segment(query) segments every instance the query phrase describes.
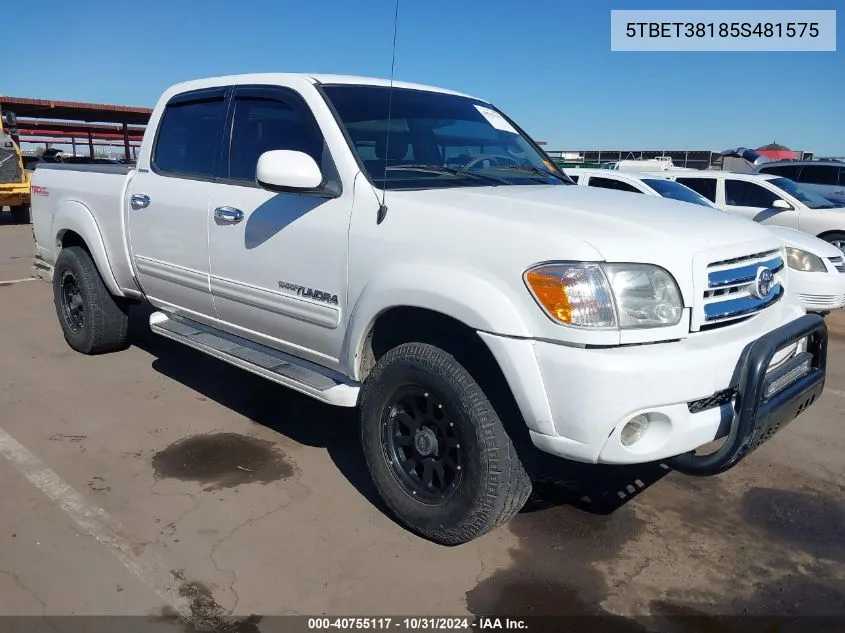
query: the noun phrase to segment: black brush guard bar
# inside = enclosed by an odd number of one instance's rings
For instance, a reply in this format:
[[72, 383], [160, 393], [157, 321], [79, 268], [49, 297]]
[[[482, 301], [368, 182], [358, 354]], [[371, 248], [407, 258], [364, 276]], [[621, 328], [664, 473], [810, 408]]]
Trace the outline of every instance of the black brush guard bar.
[[[806, 409], [822, 392], [825, 381], [828, 340], [827, 328], [823, 318], [816, 314], [807, 314], [766, 334], [747, 346], [739, 359], [731, 386], [737, 389], [732, 418], [728, 422], [729, 428], [720, 430], [716, 439], [728, 436], [723, 445], [713, 453], [698, 455], [693, 452], [682, 454], [665, 461], [670, 467], [688, 475], [707, 476], [722, 473], [733, 467]], [[803, 360], [811, 356], [809, 372], [767, 398], [764, 393], [768, 382], [767, 371], [776, 352], [808, 336], [807, 354], [798, 354], [783, 366], [799, 366]], [[771, 372], [780, 376], [785, 372]]]

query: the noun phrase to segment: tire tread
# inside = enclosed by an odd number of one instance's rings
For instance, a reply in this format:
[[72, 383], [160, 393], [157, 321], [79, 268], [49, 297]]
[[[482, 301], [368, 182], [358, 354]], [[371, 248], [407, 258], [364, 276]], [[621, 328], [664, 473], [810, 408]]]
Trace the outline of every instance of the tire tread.
[[[454, 393], [464, 400], [479, 428], [482, 438], [482, 449], [487, 459], [481, 460], [487, 467], [482, 476], [483, 492], [466, 517], [457, 526], [426, 528], [409, 524], [397, 515], [398, 519], [411, 530], [433, 541], [446, 545], [455, 545], [467, 542], [504, 524], [523, 507], [532, 490], [531, 481], [503, 424], [489, 400], [471, 374], [451, 355], [439, 348], [425, 343], [405, 343], [389, 351], [378, 361], [362, 387], [361, 400], [363, 418], [368, 403], [378, 388], [379, 377], [388, 366], [398, 362], [416, 364], [445, 380]], [[362, 419], [362, 424], [367, 424], [367, 420]], [[389, 499], [384, 500], [390, 505]]]
[[[87, 251], [80, 246], [70, 246], [62, 250], [57, 260], [53, 280], [55, 305], [61, 326], [66, 339], [75, 350], [85, 354], [96, 354], [119, 350], [126, 347], [128, 339], [129, 316], [126, 304], [112, 296], [107, 288]], [[84, 336], [78, 336], [69, 329], [64, 320], [61, 307], [61, 281], [62, 273], [65, 268], [70, 268], [75, 274], [86, 300], [86, 323], [83, 327]]]

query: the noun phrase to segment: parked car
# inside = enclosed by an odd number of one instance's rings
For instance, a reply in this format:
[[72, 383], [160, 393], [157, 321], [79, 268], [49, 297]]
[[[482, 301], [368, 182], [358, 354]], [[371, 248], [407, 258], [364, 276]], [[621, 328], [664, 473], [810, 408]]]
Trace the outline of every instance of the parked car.
[[787, 264], [790, 269], [788, 282], [791, 289], [795, 291], [807, 311], [824, 313], [841, 308], [845, 305], [845, 255], [833, 245], [796, 230], [783, 227], [770, 227], [785, 245]]
[[[804, 308], [809, 312], [827, 313], [845, 306], [845, 279], [843, 263], [843, 253], [834, 245], [796, 230], [777, 226], [769, 226], [770, 230], [778, 237], [785, 248], [787, 263], [790, 269], [788, 287], [798, 295]], [[629, 173], [596, 169], [565, 169], [566, 173], [580, 185], [618, 190], [664, 197], [708, 207], [721, 212], [719, 208], [700, 194], [661, 173], [657, 174]]]
[[845, 206], [845, 162], [835, 161], [775, 161], [766, 163], [756, 168], [756, 173], [785, 177], [801, 185], [804, 189], [815, 192], [841, 206]]
[[796, 229], [824, 240], [845, 251], [845, 207], [839, 206], [816, 193], [806, 189], [789, 179], [774, 175], [709, 171], [699, 171], [693, 174], [682, 174], [674, 172], [659, 172], [655, 173], [672, 179], [696, 191], [725, 211], [744, 216], [760, 223]]
[[[145, 300], [156, 308], [149, 321], [152, 331], [329, 404], [359, 408], [362, 447], [375, 487], [400, 522], [427, 538], [446, 545], [468, 541], [506, 522], [530, 495], [536, 448], [564, 458], [606, 465], [664, 461], [681, 473], [711, 475], [729, 470], [817, 399], [824, 386], [827, 338], [823, 317], [806, 313], [785, 287], [781, 244], [770, 232], [749, 222], [703, 208], [679, 213], [678, 202], [574, 186], [526, 134], [491, 103], [465, 94], [415, 84], [342, 76], [255, 74], [192, 81], [171, 87], [160, 97], [146, 129], [135, 170], [125, 165], [41, 165], [34, 173], [34, 229], [39, 256], [52, 267], [56, 314], [69, 346], [83, 353], [111, 352], [127, 345], [127, 302]], [[695, 451], [718, 438], [726, 441], [705, 455]]]

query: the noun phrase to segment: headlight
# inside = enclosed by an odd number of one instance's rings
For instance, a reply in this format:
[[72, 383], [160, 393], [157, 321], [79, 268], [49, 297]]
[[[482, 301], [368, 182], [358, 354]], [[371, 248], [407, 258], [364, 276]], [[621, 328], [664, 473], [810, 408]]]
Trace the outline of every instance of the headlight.
[[806, 251], [790, 247], [786, 247], [786, 251], [788, 266], [793, 269], [806, 272], [827, 272], [827, 269], [822, 259], [815, 255]]
[[611, 285], [616, 303], [620, 329], [626, 329], [675, 325], [680, 321], [683, 309], [683, 304], [680, 292], [674, 279], [668, 272], [656, 266], [639, 264], [605, 264], [603, 267]]
[[526, 284], [537, 301], [550, 317], [559, 322], [580, 327], [603, 329], [627, 329], [676, 325], [680, 321], [683, 309], [680, 291], [671, 275], [659, 267], [642, 264], [567, 263], [543, 265], [529, 270], [524, 275]]

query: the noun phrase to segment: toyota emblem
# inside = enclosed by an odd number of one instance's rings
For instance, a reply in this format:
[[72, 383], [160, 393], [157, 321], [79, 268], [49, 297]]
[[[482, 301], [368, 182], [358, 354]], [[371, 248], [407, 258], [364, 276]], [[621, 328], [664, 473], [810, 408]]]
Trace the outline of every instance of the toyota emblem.
[[771, 269], [764, 267], [760, 267], [757, 272], [755, 281], [749, 288], [750, 293], [755, 297], [761, 299], [767, 296], [770, 292], [774, 284], [774, 275]]

